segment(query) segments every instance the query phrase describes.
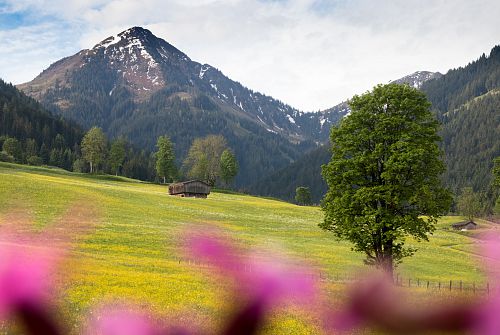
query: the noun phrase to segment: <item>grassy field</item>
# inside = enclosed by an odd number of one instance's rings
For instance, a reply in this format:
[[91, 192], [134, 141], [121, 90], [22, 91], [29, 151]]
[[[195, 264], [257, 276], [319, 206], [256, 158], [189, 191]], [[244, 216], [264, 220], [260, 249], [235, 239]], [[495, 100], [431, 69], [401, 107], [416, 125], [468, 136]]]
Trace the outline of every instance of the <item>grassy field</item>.
[[[314, 263], [323, 274], [331, 278], [347, 276], [362, 265], [362, 256], [351, 251], [349, 243], [336, 241], [330, 234], [319, 229], [317, 225], [322, 219], [321, 209], [314, 207], [300, 207], [284, 202], [237, 194], [212, 193], [207, 200], [169, 197], [165, 186], [143, 183], [118, 177], [75, 174], [59, 170], [0, 163], [0, 225], [13, 224], [11, 220], [30, 221], [30, 229], [41, 232], [61, 225], [69, 229], [68, 237], [81, 235], [63, 268], [62, 298], [68, 318], [76, 318], [100, 301], [125, 299], [134, 301], [146, 308], [184, 322], [191, 320], [216, 320], [222, 316], [220, 297], [224, 294], [224, 286], [209, 278], [204, 270], [189, 264], [179, 250], [187, 229], [201, 231], [215, 227], [228, 235], [245, 247], [256, 247], [264, 251], [278, 248], [288, 255]], [[449, 230], [449, 225], [462, 219], [457, 217], [444, 217], [429, 243], [414, 244], [419, 249], [414, 257], [405, 260], [398, 270], [403, 276], [421, 280], [479, 282], [483, 280], [482, 274], [475, 262], [474, 237]], [[314, 326], [308, 325], [307, 318], [291, 311], [278, 316], [280, 321], [269, 327], [273, 333], [305, 334], [314, 332]], [[331, 284], [327, 290], [342, 296], [342, 286]]]

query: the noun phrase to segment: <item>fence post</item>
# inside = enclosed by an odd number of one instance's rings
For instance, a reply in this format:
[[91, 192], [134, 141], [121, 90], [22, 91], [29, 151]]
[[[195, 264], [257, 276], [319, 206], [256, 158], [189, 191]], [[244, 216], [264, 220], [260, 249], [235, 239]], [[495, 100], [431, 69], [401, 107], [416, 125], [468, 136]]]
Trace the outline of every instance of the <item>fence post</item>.
[[489, 281], [487, 284], [487, 293], [489, 296], [490, 290]]
[[411, 287], [411, 280], [409, 277], [408, 282], [408, 287]]
[[450, 280], [449, 287], [450, 292], [452, 289], [452, 280]]
[[420, 281], [421, 280], [417, 279], [417, 287], [420, 287]]
[[462, 291], [462, 279], [460, 282], [460, 291]]
[[438, 286], [438, 290], [442, 289], [441, 288], [441, 284], [439, 281]]
[[427, 289], [429, 289], [429, 281], [427, 281]]

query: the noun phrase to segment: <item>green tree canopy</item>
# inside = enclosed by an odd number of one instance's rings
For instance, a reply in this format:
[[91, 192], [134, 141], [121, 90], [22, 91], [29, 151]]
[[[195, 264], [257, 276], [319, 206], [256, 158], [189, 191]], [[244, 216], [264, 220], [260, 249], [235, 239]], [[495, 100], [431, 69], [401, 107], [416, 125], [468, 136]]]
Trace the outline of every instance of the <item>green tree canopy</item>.
[[352, 113], [331, 130], [332, 157], [330, 162], [323, 166], [323, 175], [329, 187], [322, 204], [325, 217], [320, 227], [331, 231], [339, 238], [347, 240], [354, 244], [354, 249], [366, 254], [366, 263], [377, 266], [392, 274], [394, 264], [415, 251], [404, 246], [406, 236], [410, 236], [419, 241], [428, 239], [428, 234], [434, 230], [437, 218], [448, 210], [451, 203], [451, 194], [441, 186], [440, 176], [444, 170], [444, 165], [440, 159], [441, 153], [437, 144], [440, 138], [437, 134], [439, 126], [429, 109], [430, 105], [423, 93], [407, 85], [389, 84], [376, 86], [373, 90], [360, 96], [354, 96], [350, 102]]
[[125, 140], [121, 139], [117, 139], [112, 143], [109, 155], [109, 162], [111, 170], [116, 174], [117, 176], [123, 164], [126, 156], [126, 144]]
[[208, 183], [209, 185], [214, 186], [221, 173], [221, 158], [222, 154], [227, 147], [226, 139], [220, 135], [208, 135], [207, 137], [195, 139], [189, 150], [187, 157], [183, 163], [189, 177], [200, 179]]
[[2, 149], [9, 155], [13, 157], [18, 162], [20, 162], [22, 154], [22, 150], [20, 142], [15, 138], [11, 137], [7, 137], [3, 143], [3, 145]]
[[93, 127], [86, 133], [82, 140], [81, 146], [82, 156], [84, 160], [90, 164], [90, 173], [93, 173], [102, 162], [104, 162], [106, 156], [107, 150], [106, 138], [101, 128]]
[[297, 204], [302, 206], [311, 205], [312, 203], [311, 197], [311, 193], [308, 187], [301, 186], [296, 188], [296, 191], [295, 200]]
[[163, 179], [163, 183], [166, 183], [166, 180], [173, 180], [176, 176], [177, 172], [175, 164], [175, 157], [173, 145], [168, 136], [159, 136], [156, 145], [159, 150], [155, 153], [156, 163], [156, 170], [157, 176]]
[[238, 172], [238, 163], [234, 154], [228, 149], [223, 151], [220, 159], [221, 173], [221, 178], [227, 186], [234, 178]]

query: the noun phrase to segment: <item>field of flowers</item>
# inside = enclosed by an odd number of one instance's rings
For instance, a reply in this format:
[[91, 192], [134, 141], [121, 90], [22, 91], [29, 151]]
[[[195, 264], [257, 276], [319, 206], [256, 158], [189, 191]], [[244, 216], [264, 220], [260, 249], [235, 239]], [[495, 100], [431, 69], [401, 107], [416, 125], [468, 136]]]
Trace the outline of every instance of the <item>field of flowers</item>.
[[[196, 323], [208, 327], [215, 326], [228, 311], [227, 289], [230, 284], [221, 276], [212, 276], [211, 268], [183, 249], [188, 234], [214, 231], [231, 240], [244, 250], [258, 250], [254, 256], [265, 260], [272, 254], [279, 254], [295, 261], [309, 264], [315, 271], [312, 275], [332, 279], [320, 282], [325, 295], [338, 302], [344, 294], [345, 284], [336, 282], [334, 278], [347, 278], [363, 267], [361, 255], [351, 251], [349, 244], [335, 240], [330, 234], [319, 229], [317, 225], [322, 219], [321, 209], [314, 207], [301, 207], [284, 202], [244, 195], [213, 192], [207, 199], [180, 198], [168, 196], [166, 186], [143, 183], [118, 177], [75, 174], [61, 170], [0, 163], [0, 228], [4, 229], [4, 236], [22, 243], [24, 234], [28, 234], [38, 242], [67, 252], [57, 274], [57, 299], [62, 307], [58, 313], [77, 329], [84, 316], [108, 302], [126, 301], [160, 317], [166, 317], [182, 324]], [[398, 270], [401, 276], [426, 281], [459, 281], [482, 284], [484, 277], [476, 261], [475, 237], [449, 229], [451, 223], [461, 221], [459, 217], [444, 217], [428, 243], [414, 244], [419, 249], [415, 256], [405, 260]], [[315, 331], [317, 317], [290, 305], [285, 312], [277, 312], [269, 328], [270, 333], [308, 334]]]

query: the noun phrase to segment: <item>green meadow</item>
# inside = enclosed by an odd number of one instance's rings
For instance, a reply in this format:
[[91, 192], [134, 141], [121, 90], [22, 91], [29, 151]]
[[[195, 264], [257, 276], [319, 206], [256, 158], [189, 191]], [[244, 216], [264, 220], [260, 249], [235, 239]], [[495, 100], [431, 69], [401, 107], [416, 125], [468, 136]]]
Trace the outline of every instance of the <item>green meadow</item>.
[[[363, 268], [362, 255], [352, 251], [349, 243], [338, 241], [329, 233], [317, 228], [323, 214], [318, 207], [301, 207], [281, 201], [238, 194], [212, 192], [207, 199], [180, 198], [167, 195], [167, 186], [144, 183], [124, 178], [109, 176], [92, 176], [67, 172], [62, 170], [0, 163], [0, 225], [19, 225], [51, 241], [43, 232], [57, 229], [58, 225], [66, 229], [65, 237], [73, 242], [69, 256], [60, 267], [60, 301], [66, 318], [78, 325], [85, 314], [93, 307], [105, 302], [121, 300], [130, 301], [161, 316], [167, 316], [180, 324], [195, 322], [204, 325], [215, 325], [229, 308], [224, 302], [228, 287], [221, 278], [214, 278], [204, 266], [192, 264], [182, 247], [188, 232], [217, 231], [233, 240], [243, 248], [259, 250], [260, 257], [267, 257], [274, 249], [292, 258], [311, 263], [322, 276], [332, 279], [348, 277]], [[460, 281], [479, 284], [485, 281], [477, 262], [475, 236], [451, 230], [450, 225], [463, 219], [459, 217], [443, 217], [429, 242], [407, 242], [419, 249], [413, 257], [405, 259], [396, 271], [404, 277], [434, 282]], [[268, 329], [273, 333], [305, 334], [314, 332], [314, 318], [290, 307], [289, 311], [279, 313]], [[322, 286], [332, 297], [342, 296], [345, 285], [329, 280]]]

